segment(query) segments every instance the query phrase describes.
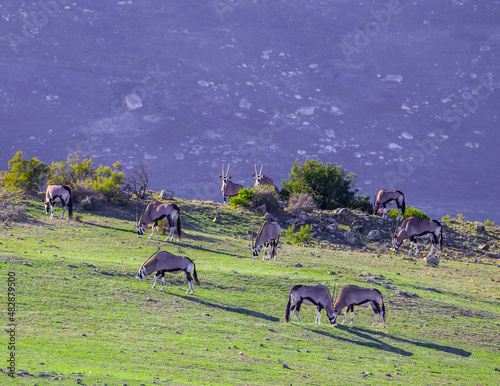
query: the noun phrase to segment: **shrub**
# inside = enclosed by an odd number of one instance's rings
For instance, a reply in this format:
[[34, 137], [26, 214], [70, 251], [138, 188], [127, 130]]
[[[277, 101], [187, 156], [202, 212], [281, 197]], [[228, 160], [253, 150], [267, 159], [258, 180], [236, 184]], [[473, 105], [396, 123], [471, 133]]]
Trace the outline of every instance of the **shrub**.
[[102, 207], [106, 200], [104, 196], [102, 194], [94, 192], [94, 193], [87, 194], [87, 195], [82, 198], [81, 197], [80, 203], [83, 209], [89, 211], [93, 211], [97, 210]]
[[96, 192], [100, 193], [109, 199], [117, 197], [120, 191], [122, 184], [124, 183], [125, 177], [123, 172], [121, 172], [121, 162], [117, 162], [112, 165], [116, 170], [112, 170], [109, 166], [104, 166], [100, 165], [98, 169], [96, 169], [94, 178], [92, 184]]
[[300, 226], [299, 232], [295, 232], [295, 225], [290, 225], [285, 231], [285, 240], [295, 245], [299, 244], [304, 245], [310, 242], [312, 238], [312, 224], [307, 224], [304, 226]]
[[294, 193], [289, 197], [287, 208], [290, 212], [296, 209], [301, 209], [307, 212], [311, 212], [316, 209], [317, 209], [317, 205], [314, 201], [313, 197], [306, 193]]
[[273, 186], [258, 186], [260, 187], [254, 188], [254, 192], [250, 200], [250, 205], [252, 208], [256, 208], [264, 204], [265, 204], [268, 212], [277, 212], [280, 207], [279, 202], [279, 198], [278, 194]]
[[354, 209], [358, 209], [369, 214], [373, 214], [373, 206], [368, 195], [367, 194], [363, 194], [363, 195], [355, 197], [355, 198], [352, 204], [352, 208]]
[[244, 188], [239, 191], [237, 196], [235, 197], [231, 197], [229, 198], [229, 202], [230, 206], [234, 208], [238, 206], [248, 206], [250, 205], [250, 201], [255, 191], [255, 188], [249, 189]]
[[485, 226], [489, 226], [490, 227], [495, 226], [495, 223], [491, 221], [488, 218], [484, 223]]
[[353, 202], [355, 194], [357, 190], [351, 191], [351, 186], [356, 175], [352, 173], [348, 173], [339, 166], [330, 163], [324, 164], [315, 160], [307, 160], [302, 164], [296, 159], [289, 174], [289, 180], [282, 180], [282, 194], [286, 200], [294, 193], [306, 193], [313, 197], [316, 204], [322, 209], [334, 209], [338, 207], [350, 207]]
[[22, 204], [22, 205], [11, 203], [3, 202], [5, 203], [0, 203], [0, 222], [4, 223], [15, 222], [26, 222], [28, 218], [27, 210], [26, 209], [26, 205]]
[[49, 166], [35, 158], [32, 158], [28, 161], [23, 158], [23, 153], [19, 150], [8, 163], [8, 172], [2, 172], [2, 185], [12, 191], [18, 189], [27, 192], [31, 192], [42, 191], [50, 169]]
[[68, 157], [67, 161], [53, 162], [50, 168], [51, 175], [48, 179], [49, 184], [54, 184], [74, 186], [79, 183], [81, 183], [92, 178], [94, 174], [93, 162], [91, 158], [81, 160], [79, 152], [75, 152], [73, 157]]
[[[409, 217], [417, 217], [423, 219], [429, 219], [428, 215], [424, 212], [423, 212], [416, 208], [407, 205], [405, 211], [404, 219], [405, 217], [405, 219]], [[387, 212], [388, 216], [396, 218], [398, 216], [398, 212], [397, 208], [396, 208]]]

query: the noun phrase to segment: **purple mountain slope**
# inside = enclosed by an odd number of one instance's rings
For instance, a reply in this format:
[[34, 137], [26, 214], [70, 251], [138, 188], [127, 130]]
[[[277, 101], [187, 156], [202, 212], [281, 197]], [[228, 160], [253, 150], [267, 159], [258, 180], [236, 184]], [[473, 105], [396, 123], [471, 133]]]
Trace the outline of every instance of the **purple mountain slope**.
[[222, 164], [231, 164], [232, 181], [251, 187], [254, 164], [264, 164], [264, 172], [278, 182], [286, 178], [294, 160], [314, 159], [338, 164], [357, 175], [356, 188], [372, 197], [379, 188], [396, 188], [405, 192], [407, 204], [422, 209], [435, 218], [463, 213], [466, 219], [500, 221], [498, 108], [500, 100], [500, 5], [496, 2], [446, 1], [328, 1], [268, 0], [150, 1], [44, 0], [37, 2], [3, 1], [0, 7], [0, 113], [0, 169], [4, 169], [16, 151], [22, 150], [27, 158], [35, 157], [45, 162], [60, 161], [77, 151], [99, 164], [110, 164], [119, 159], [128, 171], [144, 160], [151, 164], [153, 189], [172, 188], [178, 197], [221, 200], [219, 177]]

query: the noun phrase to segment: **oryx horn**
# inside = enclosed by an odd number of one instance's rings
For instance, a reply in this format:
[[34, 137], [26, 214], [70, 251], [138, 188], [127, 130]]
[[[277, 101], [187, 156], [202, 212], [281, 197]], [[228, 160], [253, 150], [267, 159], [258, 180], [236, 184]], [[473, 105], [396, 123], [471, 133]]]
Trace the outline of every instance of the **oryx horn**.
[[226, 176], [225, 174], [226, 178], [228, 175], [230, 164], [228, 164], [227, 171], [226, 172]]
[[262, 173], [263, 164], [261, 164], [261, 166], [259, 174], [260, 176]]

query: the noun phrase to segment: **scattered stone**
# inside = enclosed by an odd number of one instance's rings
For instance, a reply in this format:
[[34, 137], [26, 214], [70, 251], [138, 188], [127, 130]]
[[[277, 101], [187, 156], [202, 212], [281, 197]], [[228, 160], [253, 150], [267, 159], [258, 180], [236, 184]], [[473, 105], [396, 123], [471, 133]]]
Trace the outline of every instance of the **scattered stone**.
[[485, 230], [485, 226], [483, 224], [479, 224], [476, 226], [476, 230], [480, 232], [484, 232]]
[[381, 234], [380, 230], [373, 230], [369, 232], [367, 237], [367, 241], [372, 242], [380, 241], [381, 239]]
[[331, 275], [336, 275], [337, 273], [333, 271], [328, 271], [328, 274]]
[[293, 266], [299, 268], [303, 267], [303, 265], [299, 263], [298, 263]]
[[414, 298], [416, 298], [419, 296], [415, 293], [411, 293], [403, 290], [398, 290], [400, 291], [396, 291], [395, 293], [402, 296]]
[[284, 364], [283, 362], [282, 367], [286, 369], [290, 369], [290, 368], [285, 362]]
[[174, 198], [174, 194], [176, 194], [171, 190], [165, 190], [165, 189], [160, 192], [160, 198], [166, 200], [172, 200]]
[[326, 359], [329, 360], [334, 360], [330, 357], [328, 355]]
[[489, 251], [490, 247], [490, 245], [488, 244], [483, 244], [479, 245], [478, 249], [485, 251]]
[[264, 215], [267, 211], [267, 206], [265, 203], [255, 209], [255, 211], [257, 214]]
[[435, 266], [437, 266], [439, 264], [440, 260], [438, 258], [434, 257], [426, 257], [425, 259], [428, 265]]
[[87, 337], [87, 335], [83, 333], [80, 335], [83, 337]]
[[440, 291], [433, 287], [416, 287], [417, 289], [433, 292], [440, 293]]

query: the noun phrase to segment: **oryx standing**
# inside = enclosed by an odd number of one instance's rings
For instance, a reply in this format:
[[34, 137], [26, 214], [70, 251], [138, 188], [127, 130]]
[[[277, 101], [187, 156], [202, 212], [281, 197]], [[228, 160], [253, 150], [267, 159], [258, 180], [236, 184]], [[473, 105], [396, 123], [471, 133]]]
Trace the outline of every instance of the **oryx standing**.
[[49, 208], [51, 213], [50, 216], [51, 220], [54, 216], [54, 203], [58, 200], [62, 203], [63, 212], [60, 218], [63, 219], [66, 210], [68, 210], [68, 220], [72, 217], [73, 209], [73, 203], [71, 193], [71, 188], [65, 185], [52, 185], [48, 185], [45, 196], [45, 202], [44, 202], [47, 216], [49, 213]]
[[373, 213], [376, 215], [381, 206], [383, 210], [382, 218], [387, 218], [387, 211], [386, 206], [390, 204], [396, 204], [398, 211], [398, 215], [397, 219], [400, 220], [400, 210], [401, 212], [401, 219], [405, 218], [404, 217], [405, 211], [405, 196], [401, 191], [397, 190], [391, 190], [381, 189], [377, 194], [374, 199], [374, 204]]
[[296, 285], [290, 289], [285, 312], [285, 322], [290, 322], [290, 311], [295, 309], [295, 314], [300, 324], [302, 323], [299, 317], [300, 306], [303, 304], [317, 307], [317, 314], [315, 324], [321, 325], [320, 319], [321, 317], [321, 310], [324, 309], [331, 323], [333, 324], [335, 320], [332, 303], [332, 297], [327, 287], [322, 285], [310, 286]]
[[[265, 221], [261, 227], [258, 233], [254, 244], [253, 239], [253, 231], [252, 234], [252, 244], [253, 258], [257, 259], [261, 249], [264, 244], [265, 248], [263, 260], [267, 260], [273, 258], [273, 256], [276, 261], [276, 252], [279, 241], [281, 231], [281, 227], [277, 222]], [[270, 245], [270, 255], [267, 254], [267, 249]]]
[[221, 190], [223, 197], [224, 203], [226, 203], [230, 197], [234, 197], [237, 196], [239, 191], [244, 188], [241, 184], [236, 184], [231, 181], [231, 177], [229, 175], [228, 177], [229, 167], [229, 163], [227, 169], [226, 173], [224, 173], [224, 167], [222, 164], [222, 175], [218, 177], [222, 180], [222, 185]]
[[262, 173], [263, 164], [261, 165], [260, 172], [257, 172], [257, 166], [255, 163], [255, 173], [253, 176], [254, 180], [255, 178], [254, 188], [256, 188], [260, 186], [274, 186], [274, 182], [271, 178], [264, 175]]
[[[351, 326], [354, 320], [353, 313], [354, 306], [361, 306], [366, 307], [370, 306], [375, 314], [375, 319], [372, 325], [374, 327], [380, 314], [383, 326], [386, 327], [385, 320], [385, 306], [381, 292], [377, 289], [365, 288], [354, 285], [346, 285], [341, 291], [339, 296], [333, 306], [333, 323], [335, 324], [338, 316], [344, 307], [347, 307], [346, 314], [350, 310], [351, 312]], [[346, 315], [344, 315], [344, 322], [345, 320]]]
[[162, 286], [161, 290], [163, 290], [165, 286], [165, 272], [177, 274], [183, 271], [188, 282], [188, 289], [186, 293], [194, 293], [194, 281], [198, 285], [200, 285], [198, 279], [194, 262], [190, 258], [178, 256], [165, 251], [161, 251], [152, 255], [142, 265], [135, 280], [140, 280], [151, 273], [156, 272], [154, 276], [154, 283], [152, 289], [156, 286], [158, 276], [162, 278]]
[[159, 237], [159, 229], [158, 222], [166, 218], [167, 218], [170, 230], [169, 229], [169, 234], [165, 240], [167, 242], [169, 238], [173, 241], [174, 233], [174, 226], [177, 221], [177, 232], [179, 240], [181, 240], [181, 232], [180, 209], [177, 205], [173, 203], [165, 204], [154, 200], [153, 202], [149, 203], [139, 221], [137, 229], [138, 233], [138, 237], [141, 237], [144, 233], [149, 223], [154, 222], [151, 235], [150, 234], [149, 240], [153, 235], [156, 227], [157, 231], [157, 240]]
[[436, 247], [435, 258], [438, 254], [438, 249], [442, 249], [442, 243], [443, 239], [442, 232], [442, 226], [440, 222], [436, 220], [428, 220], [415, 217], [409, 217], [403, 221], [402, 225], [396, 232], [392, 240], [394, 251], [397, 251], [404, 240], [408, 238], [410, 239], [410, 248], [408, 254], [411, 255], [414, 243], [416, 248], [415, 255], [418, 255], [418, 247], [417, 238], [421, 237], [430, 236], [431, 238], [431, 249], [427, 257], [431, 256], [435, 246]]

